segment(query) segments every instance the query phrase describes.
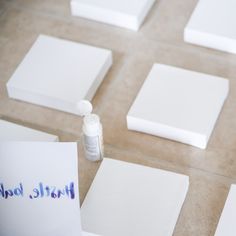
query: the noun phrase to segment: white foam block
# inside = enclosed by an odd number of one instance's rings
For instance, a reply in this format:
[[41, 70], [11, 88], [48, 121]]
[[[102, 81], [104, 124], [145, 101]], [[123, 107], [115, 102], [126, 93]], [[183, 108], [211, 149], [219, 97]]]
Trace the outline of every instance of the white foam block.
[[236, 216], [236, 185], [231, 185], [230, 191], [227, 198], [219, 223], [216, 231], [215, 236], [235, 236], [236, 234], [236, 226], [235, 222]]
[[77, 107], [77, 103], [83, 99], [91, 100], [111, 65], [112, 63], [112, 55], [111, 51], [86, 45], [68, 41], [43, 35], [40, 35], [34, 44], [18, 67], [10, 79], [7, 84], [8, 95], [13, 98], [36, 104], [56, 109], [75, 114], [78, 114]]
[[29, 128], [19, 125], [9, 122], [2, 120], [0, 120], [0, 142], [5, 141], [48, 141], [50, 142], [57, 141], [59, 140], [57, 136], [43, 132]]
[[228, 80], [218, 77], [195, 72], [160, 64], [154, 64], [154, 65], [129, 111], [127, 117], [127, 123], [128, 129], [142, 132], [170, 139], [192, 145], [201, 148], [206, 148], [210, 136], [225, 100], [228, 94], [229, 86]]
[[109, 24], [126, 28], [137, 31], [144, 20], [149, 11], [153, 4], [154, 4], [155, 0], [129, 0], [129, 3], [125, 0], [71, 0], [71, 7], [72, 15], [78, 16]]
[[81, 214], [82, 226], [84, 230], [106, 236], [128, 236], [132, 235], [139, 236], [168, 236], [172, 235], [174, 228], [187, 192], [189, 184], [189, 178], [183, 175], [130, 163], [104, 158], [84, 201], [81, 208]]
[[232, 53], [236, 53], [236, 16], [235, 12], [236, 6], [236, 0], [200, 0], [199, 1], [184, 31], [184, 40], [187, 42], [203, 46], [220, 50]]

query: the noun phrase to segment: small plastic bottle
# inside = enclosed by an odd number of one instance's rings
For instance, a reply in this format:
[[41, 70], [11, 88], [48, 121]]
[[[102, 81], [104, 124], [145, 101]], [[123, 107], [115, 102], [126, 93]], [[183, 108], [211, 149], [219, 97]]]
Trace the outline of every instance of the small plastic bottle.
[[103, 159], [103, 136], [102, 127], [99, 116], [95, 114], [88, 114], [84, 116], [83, 123], [82, 132], [83, 130], [83, 140], [85, 155], [88, 160], [95, 161], [99, 161]]
[[83, 116], [82, 137], [85, 155], [85, 157], [89, 160], [94, 161], [98, 161], [103, 159], [103, 138], [102, 125], [101, 125], [99, 116], [95, 114], [91, 114], [91, 113], [93, 109], [92, 105], [89, 101], [85, 100], [82, 100], [78, 102], [77, 107], [78, 115]]

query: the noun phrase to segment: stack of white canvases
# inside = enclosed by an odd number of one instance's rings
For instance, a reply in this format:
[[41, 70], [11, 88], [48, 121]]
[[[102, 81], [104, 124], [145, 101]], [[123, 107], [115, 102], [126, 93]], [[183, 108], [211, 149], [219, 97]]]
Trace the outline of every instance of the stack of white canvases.
[[103, 236], [128, 236], [132, 235], [139, 236], [147, 235], [152, 236], [171, 236], [173, 231], [188, 190], [189, 178], [184, 175], [120, 161], [104, 158], [80, 210], [78, 180], [77, 143], [41, 142], [11, 142], [9, 143], [0, 143], [0, 201], [0, 211], [4, 212], [0, 222], [0, 235], [9, 236], [15, 235], [22, 236], [36, 236], [45, 236], [52, 235], [63, 236], [67, 235], [74, 236], [84, 236], [88, 234], [81, 230]]
[[235, 12], [236, 6], [236, 0], [199, 0], [199, 1], [186, 27], [184, 31], [184, 37], [185, 41], [191, 43], [232, 53], [236, 53], [236, 16]]
[[73, 15], [78, 16], [105, 23], [126, 28], [133, 30], [138, 30], [143, 21], [153, 4], [154, 4], [155, 0], [129, 0], [128, 2], [125, 0], [118, 0], [120, 1], [114, 0], [71, 0], [71, 10]]
[[195, 72], [160, 64], [155, 64], [151, 70], [128, 113], [127, 118], [127, 124], [129, 129], [144, 132], [149, 134], [156, 135], [188, 144], [201, 148], [206, 148], [210, 136], [228, 93], [229, 87], [228, 80], [218, 77]]

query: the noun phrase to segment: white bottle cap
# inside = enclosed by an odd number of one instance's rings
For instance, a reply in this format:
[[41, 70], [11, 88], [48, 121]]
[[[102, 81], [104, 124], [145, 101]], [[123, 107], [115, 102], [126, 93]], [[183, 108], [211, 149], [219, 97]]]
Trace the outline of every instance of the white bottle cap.
[[83, 116], [85, 116], [91, 113], [93, 109], [92, 105], [89, 101], [85, 100], [82, 100], [77, 103], [77, 107], [78, 115]]
[[101, 126], [100, 128], [100, 119], [98, 115], [94, 114], [89, 114], [85, 116], [83, 120], [84, 121], [83, 126], [83, 132], [88, 135], [95, 135], [99, 134]]

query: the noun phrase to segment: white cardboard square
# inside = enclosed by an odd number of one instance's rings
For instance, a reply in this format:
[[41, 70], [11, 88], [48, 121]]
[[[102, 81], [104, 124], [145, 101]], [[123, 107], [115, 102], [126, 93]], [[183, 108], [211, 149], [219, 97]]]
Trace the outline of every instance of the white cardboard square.
[[184, 40], [187, 42], [199, 45], [232, 53], [236, 53], [236, 16], [235, 12], [236, 6], [236, 0], [199, 0], [199, 1], [184, 31]]
[[84, 230], [106, 236], [128, 236], [132, 235], [139, 236], [170, 236], [172, 234], [188, 189], [189, 182], [189, 178], [183, 175], [130, 163], [104, 158], [84, 201], [81, 208], [81, 214], [82, 226]]
[[56, 109], [75, 114], [78, 114], [77, 107], [77, 103], [83, 99], [91, 100], [111, 65], [112, 63], [112, 55], [111, 51], [86, 45], [68, 41], [43, 35], [40, 35], [34, 44], [18, 67], [8, 82], [7, 87], [9, 97], [40, 105]]
[[129, 0], [129, 3], [125, 0], [121, 0], [117, 1], [118, 0], [71, 0], [71, 7], [72, 15], [78, 16], [105, 23], [110, 24], [117, 26], [126, 28], [137, 31], [144, 20], [155, 1], [156, 0]]
[[229, 86], [228, 80], [218, 77], [205, 74], [182, 69], [160, 64], [154, 64], [154, 65], [129, 111], [127, 117], [127, 123], [128, 129], [142, 132], [166, 138], [188, 144], [201, 148], [206, 148], [208, 141], [226, 98], [228, 94]]
[[232, 184], [226, 201], [222, 214], [219, 221], [215, 235], [216, 236], [235, 236], [236, 234], [236, 226], [235, 222], [236, 216], [236, 185]]
[[40, 131], [29, 128], [19, 125], [7, 121], [1, 120], [0, 121], [0, 142], [5, 141], [47, 141], [51, 142], [55, 141], [59, 141], [58, 137], [54, 135], [50, 134]]
[[[77, 147], [77, 143], [39, 142], [0, 142], [0, 210], [1, 214], [0, 227], [0, 235], [9, 236], [49, 236], [53, 235], [62, 236], [68, 235], [73, 236], [82, 236], [80, 216], [80, 208], [79, 199], [78, 180]], [[59, 195], [58, 190], [65, 191], [64, 194]], [[13, 197], [9, 190], [14, 192]]]

